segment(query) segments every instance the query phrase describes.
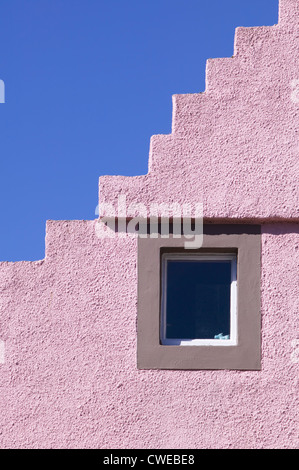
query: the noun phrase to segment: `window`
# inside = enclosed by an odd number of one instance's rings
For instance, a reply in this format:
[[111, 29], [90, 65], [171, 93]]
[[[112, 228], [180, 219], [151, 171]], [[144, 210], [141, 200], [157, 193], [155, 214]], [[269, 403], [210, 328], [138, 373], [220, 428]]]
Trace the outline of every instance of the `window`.
[[236, 254], [171, 254], [162, 254], [162, 287], [160, 337], [162, 345], [206, 345], [225, 346], [237, 344], [237, 298], [237, 271]]
[[199, 249], [184, 249], [185, 238], [138, 238], [138, 296], [137, 329], [137, 366], [141, 369], [227, 369], [260, 370], [260, 338], [261, 334], [260, 305], [260, 225], [217, 225], [204, 225], [203, 246]]

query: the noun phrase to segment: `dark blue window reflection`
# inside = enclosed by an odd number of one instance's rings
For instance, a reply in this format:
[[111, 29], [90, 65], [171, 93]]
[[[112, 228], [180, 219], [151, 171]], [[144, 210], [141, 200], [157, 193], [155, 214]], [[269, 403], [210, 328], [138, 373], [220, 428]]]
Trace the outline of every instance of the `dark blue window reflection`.
[[166, 333], [166, 338], [172, 339], [176, 338], [183, 339], [213, 339], [218, 334], [230, 335], [230, 298], [231, 276], [231, 263], [229, 260], [205, 261], [192, 260], [188, 261], [184, 260], [167, 260]]

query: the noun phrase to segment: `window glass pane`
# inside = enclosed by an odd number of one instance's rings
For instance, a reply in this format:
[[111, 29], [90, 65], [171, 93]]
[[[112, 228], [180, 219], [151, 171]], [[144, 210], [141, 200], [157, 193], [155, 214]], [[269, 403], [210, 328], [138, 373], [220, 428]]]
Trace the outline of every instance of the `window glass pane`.
[[167, 260], [166, 333], [166, 338], [172, 339], [176, 338], [183, 339], [214, 339], [216, 335], [222, 334], [225, 336], [230, 334], [230, 299], [231, 277], [231, 261], [227, 260], [215, 260], [208, 261], [192, 260], [188, 261], [184, 260]]

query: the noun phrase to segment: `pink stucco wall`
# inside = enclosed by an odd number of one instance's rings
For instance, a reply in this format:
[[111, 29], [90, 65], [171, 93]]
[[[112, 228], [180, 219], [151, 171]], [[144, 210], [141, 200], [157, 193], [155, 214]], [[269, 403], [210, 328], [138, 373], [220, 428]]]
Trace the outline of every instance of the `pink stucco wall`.
[[[281, 23], [271, 27], [237, 28], [235, 39], [235, 52], [233, 58], [208, 59], [206, 73], [206, 89], [205, 93], [177, 95], [173, 96], [173, 118], [172, 135], [154, 135], [150, 141], [149, 174], [135, 177], [111, 176], [100, 176], [100, 202], [111, 202], [115, 207], [118, 194], [126, 193], [127, 202], [138, 201], [148, 206], [153, 202], [165, 202], [194, 203], [203, 201], [205, 218], [277, 220], [291, 219], [298, 220], [298, 185], [299, 163], [298, 155], [299, 101], [299, 84], [294, 84], [299, 78], [298, 62], [299, 42], [298, 24], [299, 20], [299, 2], [295, 0], [281, 0]], [[284, 20], [286, 13], [292, 12], [286, 24]]]
[[98, 238], [96, 229], [98, 221], [48, 221], [47, 226], [45, 260], [34, 262], [0, 263], [0, 339], [5, 345], [5, 361], [0, 366], [0, 447], [22, 448], [296, 448], [299, 443], [298, 402], [298, 360], [293, 341], [298, 338], [298, 264], [299, 260], [298, 159], [299, 96], [293, 84], [298, 77], [299, 3], [295, 0], [282, 0], [281, 4], [280, 23], [272, 27], [237, 29], [235, 57], [230, 59], [217, 59], [207, 62], [207, 92], [196, 95], [179, 95], [174, 98], [173, 135], [152, 137], [149, 174], [133, 178], [104, 176], [100, 181], [100, 201], [114, 201], [119, 193], [126, 194], [129, 201], [149, 203], [153, 201], [203, 202], [206, 219], [262, 222], [262, 371], [154, 371], [136, 370], [137, 241], [135, 237]]

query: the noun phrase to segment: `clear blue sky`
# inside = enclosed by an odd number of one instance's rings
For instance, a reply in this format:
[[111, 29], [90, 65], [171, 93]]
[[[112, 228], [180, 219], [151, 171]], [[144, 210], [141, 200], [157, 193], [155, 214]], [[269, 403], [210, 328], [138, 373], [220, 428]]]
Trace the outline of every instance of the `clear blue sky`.
[[233, 55], [234, 30], [238, 26], [273, 25], [278, 21], [278, 0], [0, 0], [0, 79], [4, 80], [6, 88], [6, 104], [0, 104], [1, 220], [0, 243], [0, 260], [34, 260], [44, 258], [45, 223], [47, 219], [94, 219], [98, 196], [98, 177], [103, 174], [139, 175], [147, 172], [150, 135], [171, 133], [171, 95], [178, 93], [195, 93], [205, 90], [205, 61], [211, 57], [224, 57]]

